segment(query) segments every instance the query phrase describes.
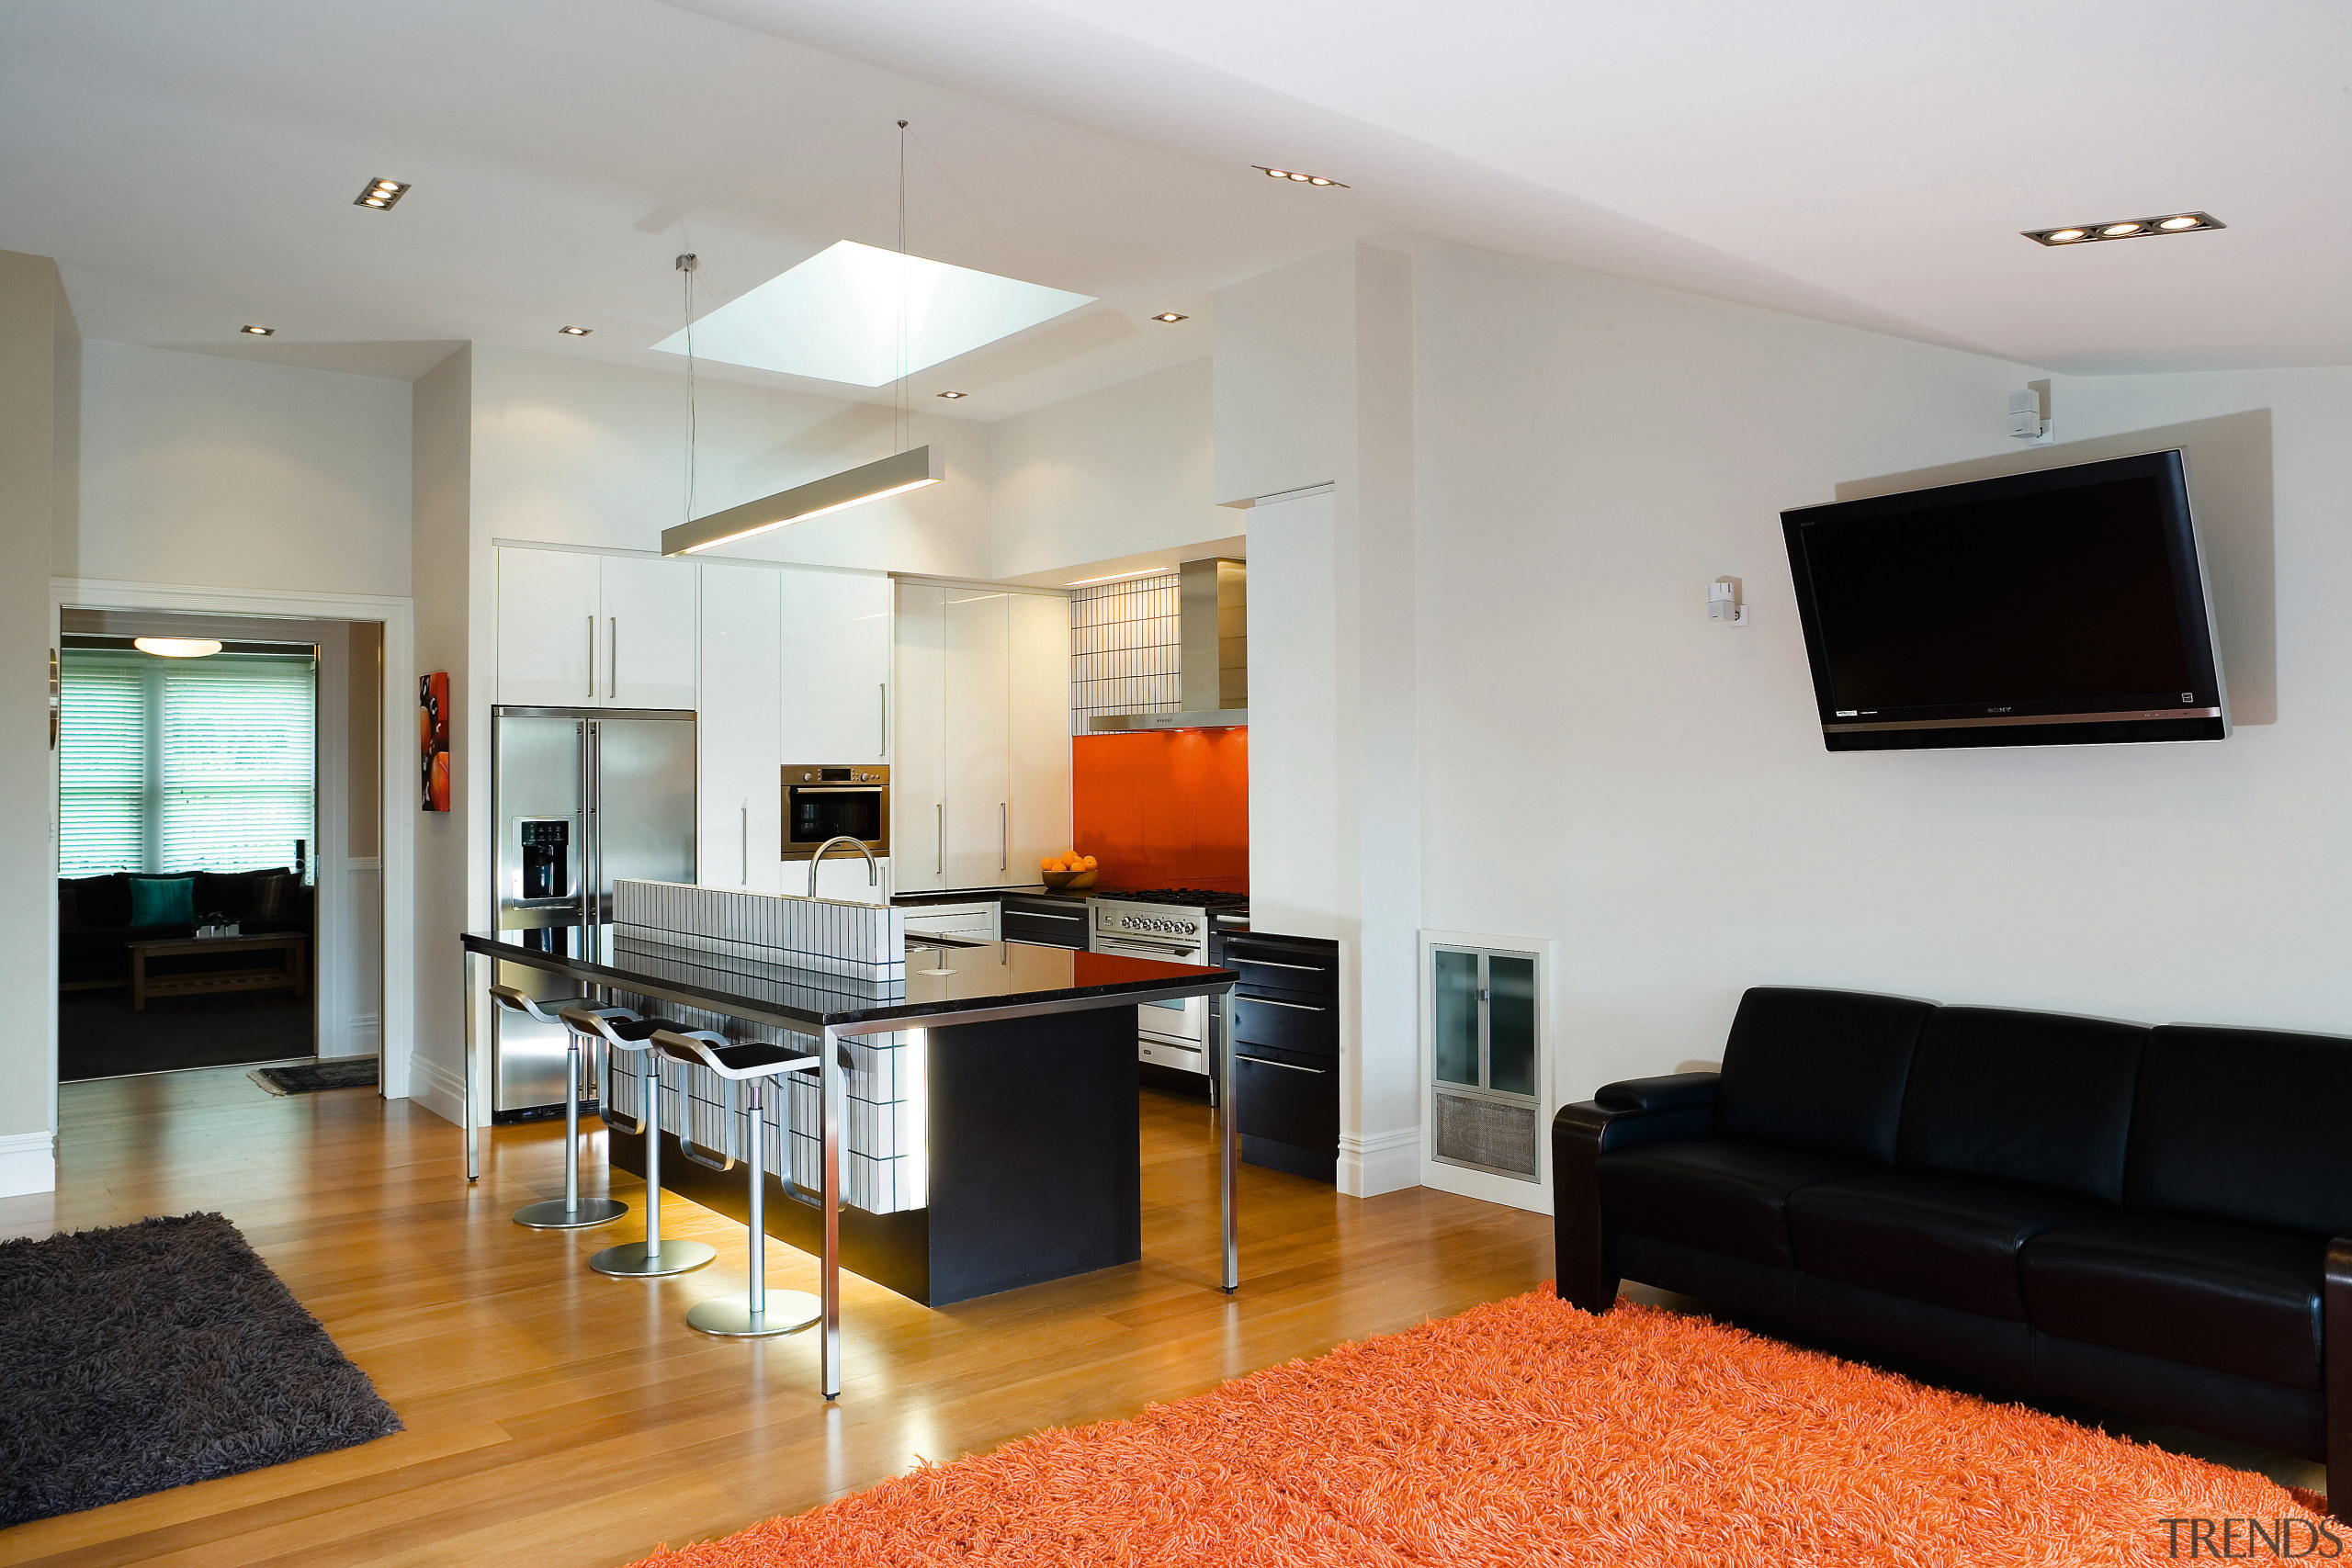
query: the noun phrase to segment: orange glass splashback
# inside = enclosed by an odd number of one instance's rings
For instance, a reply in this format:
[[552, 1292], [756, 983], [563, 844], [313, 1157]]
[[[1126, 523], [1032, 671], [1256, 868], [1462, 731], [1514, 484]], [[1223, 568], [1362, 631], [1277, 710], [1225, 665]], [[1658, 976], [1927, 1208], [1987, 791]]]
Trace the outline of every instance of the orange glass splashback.
[[1073, 817], [1077, 850], [1098, 858], [1101, 886], [1131, 888], [1181, 887], [1238, 892], [1249, 890], [1248, 730], [1231, 729], [1091, 735], [1074, 739]]

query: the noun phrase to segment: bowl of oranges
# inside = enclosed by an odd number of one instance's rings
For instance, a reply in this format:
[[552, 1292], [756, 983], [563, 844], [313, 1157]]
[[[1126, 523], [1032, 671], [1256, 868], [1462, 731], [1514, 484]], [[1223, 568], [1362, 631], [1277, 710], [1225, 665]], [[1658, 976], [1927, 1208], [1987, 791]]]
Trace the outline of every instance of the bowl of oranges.
[[1046, 857], [1040, 862], [1044, 886], [1057, 890], [1091, 888], [1096, 883], [1097, 864], [1095, 857], [1080, 854], [1073, 851], [1057, 855]]

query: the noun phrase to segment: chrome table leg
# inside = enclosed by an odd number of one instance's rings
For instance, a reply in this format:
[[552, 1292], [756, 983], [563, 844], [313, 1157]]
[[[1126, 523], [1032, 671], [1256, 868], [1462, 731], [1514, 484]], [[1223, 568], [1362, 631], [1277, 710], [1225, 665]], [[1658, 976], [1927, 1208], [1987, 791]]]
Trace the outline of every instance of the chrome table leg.
[[477, 1021], [478, 987], [481, 961], [469, 948], [464, 953], [464, 975], [462, 1002], [464, 1012], [464, 1100], [463, 1115], [467, 1179], [469, 1183], [479, 1180], [479, 1154], [478, 1109], [481, 1075], [479, 1029]]
[[1218, 1058], [1218, 1107], [1216, 1113], [1220, 1146], [1221, 1286], [1227, 1293], [1237, 1290], [1239, 1280], [1237, 1211], [1239, 1156], [1233, 1030], [1234, 991], [1227, 991], [1221, 1007], [1215, 1010], [1217, 1020], [1216, 1045]]
[[822, 1235], [820, 1259], [822, 1328], [820, 1376], [822, 1396], [829, 1401], [838, 1398], [842, 1385], [840, 1329], [839, 1224], [842, 1193], [841, 1128], [843, 1086], [840, 1059], [843, 1039], [829, 1027], [820, 1032], [820, 1051], [822, 1214]]

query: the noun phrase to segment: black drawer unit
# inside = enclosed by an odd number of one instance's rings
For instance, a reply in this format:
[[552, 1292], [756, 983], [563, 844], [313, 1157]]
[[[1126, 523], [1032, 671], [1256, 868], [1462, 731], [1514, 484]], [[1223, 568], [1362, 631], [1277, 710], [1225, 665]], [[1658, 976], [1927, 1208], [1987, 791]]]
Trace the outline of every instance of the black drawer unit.
[[1339, 1130], [1339, 951], [1332, 942], [1254, 931], [1219, 935], [1210, 960], [1242, 976], [1233, 999], [1233, 1063], [1242, 1158], [1250, 1163], [1327, 1182], [1335, 1180]]
[[1086, 904], [1081, 900], [1007, 894], [1001, 901], [1001, 940], [1084, 951], [1089, 941]]

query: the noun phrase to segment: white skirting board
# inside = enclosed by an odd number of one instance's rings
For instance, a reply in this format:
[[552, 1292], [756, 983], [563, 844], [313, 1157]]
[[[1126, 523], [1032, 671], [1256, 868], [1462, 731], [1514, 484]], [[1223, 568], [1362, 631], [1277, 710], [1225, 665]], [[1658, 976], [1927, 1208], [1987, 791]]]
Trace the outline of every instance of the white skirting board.
[[1381, 1133], [1358, 1135], [1342, 1134], [1340, 1143], [1336, 1184], [1342, 1194], [1357, 1197], [1369, 1197], [1421, 1184], [1421, 1130], [1415, 1126]]
[[46, 1131], [0, 1135], [0, 1198], [54, 1191], [56, 1184], [53, 1134]]
[[[1549, 1184], [1516, 1179], [1428, 1158], [1419, 1160], [1419, 1183], [1431, 1189], [1539, 1213], [1552, 1213], [1553, 1206]], [[1539, 1168], [1549, 1167], [1548, 1121], [1540, 1135]]]
[[409, 1096], [414, 1102], [456, 1125], [463, 1127], [465, 1118], [466, 1087], [462, 1075], [450, 1070], [420, 1053], [412, 1055], [409, 1061]]

